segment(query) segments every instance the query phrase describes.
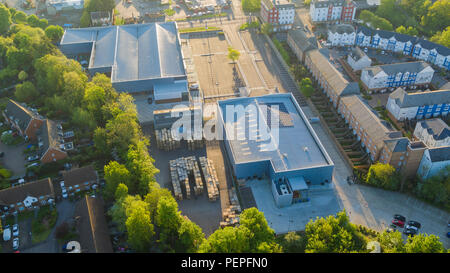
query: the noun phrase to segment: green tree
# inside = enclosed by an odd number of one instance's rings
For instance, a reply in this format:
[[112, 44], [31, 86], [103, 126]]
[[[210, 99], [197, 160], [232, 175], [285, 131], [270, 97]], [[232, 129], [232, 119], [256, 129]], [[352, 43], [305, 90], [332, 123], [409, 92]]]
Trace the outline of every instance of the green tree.
[[281, 244], [283, 248], [284, 251], [288, 253], [303, 253], [305, 250], [305, 238], [299, 235], [295, 232], [290, 232], [285, 235], [284, 234], [283, 240]]
[[249, 239], [251, 236], [251, 232], [245, 227], [240, 228], [232, 227], [225, 227], [225, 228], [217, 230], [212, 234], [200, 245], [199, 252], [202, 253], [246, 253], [250, 252]]
[[45, 29], [45, 33], [48, 38], [54, 43], [56, 43], [60, 41], [64, 33], [64, 29], [60, 26], [56, 25], [51, 25], [46, 28]]
[[10, 25], [12, 24], [11, 15], [11, 14], [8, 8], [2, 3], [0, 3], [0, 34], [2, 34], [6, 33], [9, 29]]
[[160, 229], [160, 241], [166, 249], [170, 250], [177, 243], [178, 237], [178, 231], [180, 227], [182, 220], [181, 214], [178, 210], [178, 205], [173, 197], [164, 197], [166, 196], [160, 198], [157, 207], [155, 222]]
[[48, 25], [48, 20], [44, 18], [43, 18], [39, 20], [39, 25], [38, 23], [39, 28], [43, 29], [44, 31]]
[[157, 182], [152, 182], [148, 184], [149, 188], [149, 193], [145, 196], [144, 201], [148, 204], [149, 208], [149, 213], [152, 219], [156, 218], [155, 217], [156, 212], [159, 200], [163, 197], [167, 197], [168, 198], [172, 197], [171, 191], [166, 188], [161, 188]]
[[421, 24], [429, 31], [433, 33], [444, 29], [450, 26], [450, 0], [439, 0], [434, 2], [432, 6], [428, 10], [427, 15], [422, 17]]
[[26, 18], [28, 24], [33, 27], [39, 27], [39, 18], [34, 14], [32, 14], [28, 16], [27, 19]]
[[256, 0], [242, 0], [242, 7], [243, 11], [248, 12], [252, 12], [259, 11], [260, 9], [260, 1]]
[[22, 102], [26, 102], [28, 103], [34, 101], [39, 95], [39, 93], [34, 86], [32, 82], [28, 81], [25, 82], [21, 84], [16, 84], [16, 89], [14, 94], [17, 99]]
[[141, 197], [137, 196], [128, 195], [124, 198], [116, 201], [109, 211], [108, 212], [108, 213], [111, 217], [113, 222], [117, 224], [117, 229], [120, 231], [125, 231], [126, 229], [126, 221], [132, 210], [130, 210], [132, 204], [141, 201]]
[[383, 233], [378, 234], [377, 239], [377, 240], [380, 244], [383, 253], [402, 253], [405, 251], [404, 246], [402, 235], [399, 231], [392, 232], [388, 232], [384, 231]]
[[22, 70], [22, 71], [19, 72], [18, 77], [19, 80], [22, 81], [26, 80], [28, 77], [28, 73], [26, 73], [26, 72]]
[[307, 253], [337, 253], [360, 252], [365, 250], [366, 244], [362, 235], [357, 231], [355, 226], [351, 224], [348, 217], [344, 211], [338, 213], [337, 216], [329, 216], [326, 218], [318, 218], [314, 221], [310, 220], [305, 229], [305, 235], [307, 239], [305, 251]]
[[400, 185], [400, 180], [399, 176], [394, 167], [389, 164], [377, 163], [370, 166], [366, 180], [366, 183], [379, 187], [390, 190], [398, 190]]
[[83, 130], [90, 131], [95, 129], [96, 125], [95, 119], [92, 114], [88, 111], [80, 107], [77, 107], [73, 109], [72, 116], [71, 118], [74, 125]]
[[309, 98], [313, 94], [315, 90], [310, 79], [311, 78], [303, 78], [300, 83], [300, 90], [304, 96], [308, 97]]
[[115, 197], [115, 201], [123, 200], [128, 194], [128, 188], [125, 184], [121, 183], [120, 182], [116, 189], [116, 191], [114, 197]]
[[408, 253], [443, 253], [447, 252], [447, 251], [437, 236], [433, 235], [422, 234], [418, 234], [413, 237], [409, 236], [406, 244], [405, 245], [405, 252]]
[[230, 46], [228, 48], [228, 57], [234, 64], [238, 60], [240, 56], [240, 52], [239, 51], [235, 49]]
[[27, 15], [22, 11], [16, 11], [13, 17], [14, 22], [18, 24], [23, 24], [27, 23]]
[[193, 253], [197, 252], [200, 246], [205, 240], [205, 235], [202, 230], [198, 225], [186, 218], [182, 218], [181, 224], [178, 230], [178, 234], [179, 240], [178, 240], [180, 247], [178, 248], [178, 252], [189, 253]]
[[261, 33], [265, 34], [266, 35], [270, 35], [268, 34], [272, 33], [273, 29], [273, 25], [269, 23], [263, 23], [261, 26]]
[[102, 87], [96, 86], [90, 86], [85, 90], [83, 102], [87, 110], [92, 113], [98, 123], [101, 123], [103, 119], [102, 112], [101, 110], [103, 105], [106, 103], [106, 99], [105, 92]]
[[274, 236], [274, 230], [269, 227], [263, 213], [256, 208], [250, 208], [243, 211], [240, 216], [240, 227], [246, 227], [253, 235], [249, 238], [250, 248], [252, 251], [256, 251], [261, 243], [267, 243], [269, 244], [274, 242], [275, 237]]
[[145, 251], [149, 249], [154, 232], [154, 228], [149, 215], [147, 211], [142, 207], [133, 208], [133, 209], [126, 221], [126, 225], [128, 236], [128, 241], [132, 247], [138, 251]]
[[450, 26], [443, 31], [442, 32], [438, 32], [430, 38], [431, 41], [445, 46], [448, 47], [450, 47]]
[[105, 188], [104, 193], [106, 198], [111, 199], [113, 198], [119, 184], [123, 184], [127, 186], [127, 192], [130, 182], [130, 178], [131, 178], [130, 174], [128, 170], [125, 166], [121, 164], [116, 161], [112, 161], [108, 163], [110, 164], [104, 166], [104, 170]]

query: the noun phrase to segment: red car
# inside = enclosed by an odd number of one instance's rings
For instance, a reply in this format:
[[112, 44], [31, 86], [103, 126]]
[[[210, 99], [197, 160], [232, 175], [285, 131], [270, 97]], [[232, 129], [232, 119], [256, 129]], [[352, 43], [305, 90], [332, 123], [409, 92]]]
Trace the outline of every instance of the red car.
[[406, 220], [406, 218], [404, 216], [396, 214], [395, 216], [394, 214], [394, 219], [392, 220], [392, 224], [397, 225], [395, 226], [401, 227], [403, 228], [405, 224]]

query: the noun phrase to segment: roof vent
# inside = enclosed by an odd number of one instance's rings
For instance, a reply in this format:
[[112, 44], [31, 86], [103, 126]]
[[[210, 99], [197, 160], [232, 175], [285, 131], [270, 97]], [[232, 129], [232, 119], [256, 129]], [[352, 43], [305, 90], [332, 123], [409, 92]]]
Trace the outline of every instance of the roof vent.
[[288, 154], [286, 153], [284, 153], [282, 154], [284, 158], [288, 158]]
[[304, 148], [304, 152], [308, 152], [308, 147], [306, 145]]

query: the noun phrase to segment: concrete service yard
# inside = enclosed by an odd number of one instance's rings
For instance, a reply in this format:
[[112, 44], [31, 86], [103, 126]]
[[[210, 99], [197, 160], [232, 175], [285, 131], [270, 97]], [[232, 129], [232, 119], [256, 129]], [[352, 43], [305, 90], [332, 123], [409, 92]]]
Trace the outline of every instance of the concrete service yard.
[[251, 187], [258, 209], [264, 213], [270, 227], [274, 229], [277, 234], [283, 234], [291, 231], [304, 230], [305, 226], [311, 219], [314, 220], [318, 217], [326, 217], [335, 214], [341, 210], [335, 194], [332, 189], [317, 191], [310, 191], [309, 196], [310, 200], [309, 202], [299, 203], [286, 207], [280, 208], [277, 207], [274, 200], [269, 179], [263, 180], [254, 180], [246, 182], [246, 186]]

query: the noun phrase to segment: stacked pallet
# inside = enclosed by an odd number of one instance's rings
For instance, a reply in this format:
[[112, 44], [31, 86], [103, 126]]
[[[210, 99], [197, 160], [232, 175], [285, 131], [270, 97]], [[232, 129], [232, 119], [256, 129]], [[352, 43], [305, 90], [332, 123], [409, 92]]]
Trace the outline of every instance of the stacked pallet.
[[189, 139], [187, 141], [188, 150], [194, 150], [202, 148], [204, 145], [204, 141], [203, 139], [199, 140], [195, 140]]
[[176, 149], [180, 147], [180, 141], [175, 139], [174, 138], [170, 129], [163, 128], [159, 130], [155, 130], [156, 141], [157, 143], [157, 147], [162, 150], [169, 151]]
[[195, 183], [194, 188], [195, 195], [199, 195], [203, 193], [203, 184], [201, 175], [197, 160], [196, 160], [195, 156], [189, 156], [191, 157], [186, 157], [187, 169], [192, 173], [193, 177]]
[[179, 181], [177, 168], [176, 163], [174, 160], [170, 160], [169, 165], [169, 166], [171, 177], [174, 193], [175, 198], [178, 200], [182, 200], [183, 198]]
[[241, 212], [241, 208], [237, 196], [235, 188], [232, 188], [229, 192], [230, 205], [224, 210], [222, 214], [223, 218], [224, 221], [219, 224], [223, 227], [224, 226], [233, 226], [239, 223], [239, 215]]
[[218, 180], [216, 171], [211, 160], [206, 158], [207, 157], [200, 157], [199, 159], [201, 168], [203, 173], [203, 175], [207, 189], [209, 201], [216, 201], [219, 196], [219, 180]]
[[176, 170], [178, 175], [178, 179], [179, 183], [184, 185], [186, 192], [186, 198], [189, 199], [190, 199], [190, 191], [191, 193], [189, 182], [188, 171], [186, 161], [186, 159], [182, 157], [171, 161], [173, 161], [176, 167]]

